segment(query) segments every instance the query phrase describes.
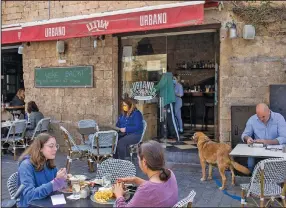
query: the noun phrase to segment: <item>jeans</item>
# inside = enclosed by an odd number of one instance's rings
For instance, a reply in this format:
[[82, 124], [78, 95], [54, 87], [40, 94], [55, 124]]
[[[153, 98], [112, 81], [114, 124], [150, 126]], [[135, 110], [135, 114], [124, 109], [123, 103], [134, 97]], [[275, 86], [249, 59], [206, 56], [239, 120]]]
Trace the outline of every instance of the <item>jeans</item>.
[[176, 100], [175, 107], [175, 115], [177, 119], [179, 127], [179, 131], [183, 131], [183, 124], [181, 116], [181, 110], [182, 104], [182, 100], [180, 99], [181, 100]]
[[116, 154], [115, 152], [114, 158], [119, 159], [125, 159], [128, 153], [129, 156], [129, 146], [133, 144], [137, 144], [140, 140], [141, 138], [141, 134], [128, 134], [124, 136], [119, 138], [117, 145]]
[[251, 172], [253, 172], [255, 165], [255, 158], [253, 157], [248, 157], [248, 162], [247, 160], [248, 168]]
[[248, 157], [248, 162], [247, 160], [248, 166], [248, 168], [252, 173], [254, 169], [256, 164], [262, 160], [266, 158], [259, 158], [255, 157], [257, 158], [253, 157]]

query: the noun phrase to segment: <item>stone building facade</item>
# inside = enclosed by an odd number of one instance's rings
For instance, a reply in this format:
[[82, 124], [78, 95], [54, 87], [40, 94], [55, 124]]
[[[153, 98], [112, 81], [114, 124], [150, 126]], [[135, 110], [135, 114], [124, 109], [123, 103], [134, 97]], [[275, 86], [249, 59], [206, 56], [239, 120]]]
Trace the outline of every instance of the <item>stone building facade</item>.
[[[71, 128], [78, 120], [86, 118], [95, 118], [100, 124], [114, 124], [118, 113], [118, 38], [107, 34], [104, 47], [93, 48], [94, 37], [74, 38], [66, 40], [68, 47], [63, 59], [68, 61], [64, 64], [60, 64], [60, 66], [79, 65], [94, 65], [94, 88], [60, 88], [54, 89], [34, 88], [34, 67], [40, 67], [59, 66], [58, 55], [55, 49], [56, 41], [36, 42], [31, 42], [30, 46], [24, 48], [23, 57], [24, 78], [27, 100], [35, 100], [44, 114], [50, 116], [68, 127], [75, 136], [77, 132]], [[225, 24], [234, 18], [242, 26], [246, 23], [234, 15], [231, 9], [233, 4], [224, 1], [224, 7], [220, 12], [217, 8], [205, 9], [204, 20], [204, 25], [221, 23], [220, 34], [219, 85], [218, 99], [219, 103], [218, 114], [219, 125], [218, 134], [221, 142], [230, 142], [231, 122], [231, 105], [254, 105], [260, 102], [269, 103], [269, 84], [286, 84], [286, 35], [279, 35], [273, 37], [258, 33], [254, 40], [246, 40], [242, 38], [242, 30], [238, 26], [238, 39], [229, 39]], [[180, 2], [178, 1], [61, 1], [2, 1], [2, 24], [6, 25], [41, 20], [104, 12], [138, 7]]]

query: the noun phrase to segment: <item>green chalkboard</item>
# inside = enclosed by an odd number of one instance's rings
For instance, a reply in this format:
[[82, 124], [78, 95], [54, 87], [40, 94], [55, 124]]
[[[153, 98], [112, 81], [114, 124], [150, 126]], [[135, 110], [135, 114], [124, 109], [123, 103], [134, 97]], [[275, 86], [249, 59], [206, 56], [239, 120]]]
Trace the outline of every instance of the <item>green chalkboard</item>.
[[35, 68], [35, 87], [93, 87], [93, 66], [73, 66], [71, 67], [62, 67], [40, 68]]

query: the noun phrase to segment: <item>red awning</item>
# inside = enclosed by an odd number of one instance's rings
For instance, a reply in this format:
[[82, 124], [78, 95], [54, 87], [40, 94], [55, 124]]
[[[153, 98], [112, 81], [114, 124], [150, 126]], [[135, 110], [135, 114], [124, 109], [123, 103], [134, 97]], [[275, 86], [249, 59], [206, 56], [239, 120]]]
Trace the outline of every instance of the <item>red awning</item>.
[[204, 15], [204, 1], [196, 1], [192, 2], [187, 2], [145, 7], [141, 8], [102, 13], [100, 14], [76, 16], [67, 18], [53, 19], [45, 21], [26, 23], [21, 24], [22, 29], [13, 30], [12, 28], [8, 29], [2, 29], [2, 44], [21, 42], [56, 40], [79, 37], [94, 36], [106, 34], [114, 34], [128, 32], [151, 30], [180, 27], [202, 24]]

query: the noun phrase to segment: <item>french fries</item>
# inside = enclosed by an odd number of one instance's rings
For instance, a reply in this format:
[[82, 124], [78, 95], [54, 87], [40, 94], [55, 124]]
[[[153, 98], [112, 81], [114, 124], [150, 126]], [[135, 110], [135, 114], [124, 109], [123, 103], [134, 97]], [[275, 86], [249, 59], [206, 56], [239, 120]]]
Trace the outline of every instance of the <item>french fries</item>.
[[113, 191], [111, 190], [103, 190], [101, 191], [97, 191], [94, 196], [94, 199], [97, 201], [104, 203], [111, 199], [112, 197], [113, 199], [114, 194], [113, 196]]

